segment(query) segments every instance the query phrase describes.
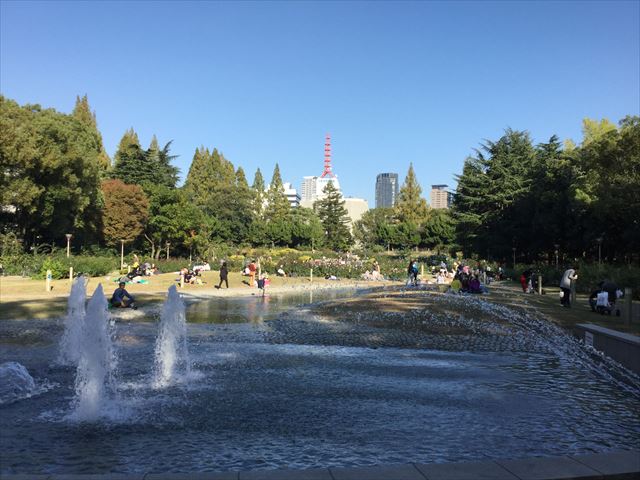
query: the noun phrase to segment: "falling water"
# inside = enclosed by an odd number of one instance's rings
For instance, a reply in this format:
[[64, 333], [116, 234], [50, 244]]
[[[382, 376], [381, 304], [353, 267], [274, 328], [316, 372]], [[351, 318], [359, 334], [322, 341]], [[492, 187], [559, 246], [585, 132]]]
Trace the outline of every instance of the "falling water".
[[188, 355], [185, 305], [177, 291], [176, 286], [171, 286], [168, 291], [168, 295], [161, 316], [159, 330], [155, 346], [155, 375], [154, 384], [156, 388], [161, 388], [188, 377], [190, 373], [190, 367]]
[[65, 329], [60, 341], [59, 349], [58, 362], [63, 365], [70, 365], [77, 366], [80, 352], [82, 329], [85, 317], [86, 287], [86, 281], [85, 277], [81, 276], [74, 281], [68, 301], [68, 305], [67, 314], [64, 320], [64, 325]]
[[109, 327], [109, 322], [106, 299], [103, 293], [102, 286], [99, 284], [88, 304], [84, 322], [79, 330], [78, 340], [78, 364], [75, 385], [74, 411], [70, 418], [82, 421], [93, 421], [104, 415], [108, 405], [112, 403], [115, 393], [114, 383], [112, 375], [115, 365], [115, 357]]

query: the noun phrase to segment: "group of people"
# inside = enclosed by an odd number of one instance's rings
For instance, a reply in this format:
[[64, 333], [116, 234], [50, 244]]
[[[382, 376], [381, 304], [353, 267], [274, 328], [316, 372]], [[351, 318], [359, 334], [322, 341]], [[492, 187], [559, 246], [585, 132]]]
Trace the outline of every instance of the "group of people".
[[604, 280], [599, 282], [597, 288], [592, 291], [589, 297], [589, 302], [592, 312], [603, 314], [607, 313], [611, 315], [615, 311], [616, 316], [620, 316], [620, 309], [616, 307], [616, 301], [624, 296], [623, 292], [613, 281]]
[[472, 271], [468, 265], [459, 264], [461, 265], [457, 265], [453, 280], [450, 285], [450, 291], [453, 293], [464, 293], [479, 294], [484, 293], [488, 290], [480, 283], [480, 271], [476, 270]]
[[538, 280], [537, 276], [531, 268], [527, 268], [520, 276], [519, 280], [523, 291], [523, 293], [535, 293], [538, 287]]

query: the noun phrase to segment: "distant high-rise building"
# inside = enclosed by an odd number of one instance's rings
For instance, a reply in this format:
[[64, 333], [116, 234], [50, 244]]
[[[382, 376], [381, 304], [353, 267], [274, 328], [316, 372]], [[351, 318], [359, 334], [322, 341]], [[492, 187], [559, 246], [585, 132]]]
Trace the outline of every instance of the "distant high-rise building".
[[324, 172], [319, 176], [304, 176], [301, 188], [301, 205], [308, 208], [312, 208], [314, 202], [324, 198], [323, 190], [330, 181], [336, 189], [340, 192], [340, 187], [337, 175], [332, 172], [331, 159], [331, 151], [330, 136], [327, 134], [325, 143], [324, 166]]
[[345, 205], [344, 205], [350, 220], [349, 226], [352, 231], [355, 222], [361, 219], [364, 213], [369, 209], [367, 200], [359, 198], [351, 197], [344, 198]]
[[398, 173], [382, 173], [376, 176], [375, 203], [376, 208], [387, 207], [393, 207], [396, 203], [399, 189], [398, 180]]
[[291, 183], [287, 182], [283, 183], [284, 193], [288, 200], [292, 208], [296, 208], [300, 206], [301, 197]]
[[453, 200], [453, 194], [445, 189], [449, 186], [447, 185], [432, 185], [430, 196], [431, 202], [431, 207], [435, 209], [447, 209], [451, 207]]

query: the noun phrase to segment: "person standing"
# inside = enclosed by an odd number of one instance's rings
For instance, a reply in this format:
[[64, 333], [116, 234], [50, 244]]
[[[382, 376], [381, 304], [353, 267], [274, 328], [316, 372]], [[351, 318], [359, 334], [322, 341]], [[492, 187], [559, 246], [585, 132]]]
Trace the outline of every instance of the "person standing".
[[227, 290], [229, 288], [228, 279], [228, 270], [226, 262], [223, 261], [220, 270], [220, 281], [217, 287], [216, 288], [220, 289], [223, 282], [225, 282]]
[[571, 282], [577, 280], [577, 266], [576, 269], [572, 268], [568, 268], [564, 273], [560, 282], [560, 287], [563, 294], [561, 299], [561, 303], [564, 307], [571, 308]]
[[248, 267], [249, 269], [249, 286], [254, 288], [256, 273], [257, 268], [254, 260], [252, 260]]

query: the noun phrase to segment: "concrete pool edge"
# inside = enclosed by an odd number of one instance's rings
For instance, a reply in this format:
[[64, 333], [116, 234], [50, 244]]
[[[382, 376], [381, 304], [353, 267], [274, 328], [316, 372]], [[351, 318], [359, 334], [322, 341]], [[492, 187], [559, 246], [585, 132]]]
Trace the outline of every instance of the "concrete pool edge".
[[280, 470], [256, 470], [250, 471], [185, 473], [91, 474], [0, 474], [0, 480], [188, 480], [366, 480], [474, 480], [478, 479], [513, 480], [603, 479], [610, 480], [636, 479], [640, 477], [640, 450], [632, 450], [595, 454], [480, 461], [456, 463], [429, 464], [415, 463], [396, 465], [383, 465], [371, 467], [342, 467], [301, 470], [286, 469]]

